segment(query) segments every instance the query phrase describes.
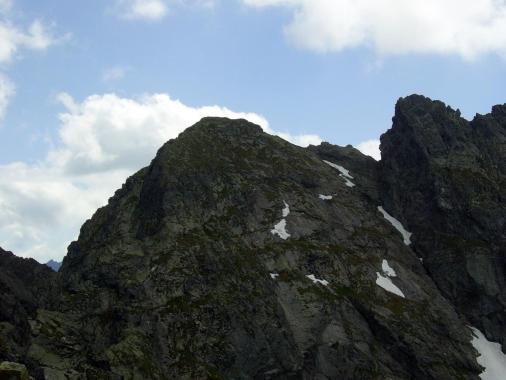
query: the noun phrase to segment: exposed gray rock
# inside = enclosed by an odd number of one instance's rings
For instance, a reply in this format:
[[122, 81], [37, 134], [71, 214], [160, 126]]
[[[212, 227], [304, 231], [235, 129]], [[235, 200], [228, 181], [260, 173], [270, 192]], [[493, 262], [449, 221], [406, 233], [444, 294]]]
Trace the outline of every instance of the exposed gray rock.
[[[110, 378], [147, 379], [169, 378], [186, 379], [214, 378], [229, 379], [295, 378], [312, 379], [408, 379], [476, 379], [479, 372], [469, 332], [448, 301], [442, 297], [413, 252], [402, 241], [361, 190], [348, 187], [339, 173], [314, 153], [262, 132], [259, 127], [242, 120], [206, 118], [161, 148], [150, 166], [131, 177], [119, 192], [83, 226], [79, 240], [71, 245], [60, 272], [64, 294], [58, 311], [40, 311], [34, 329], [34, 342], [28, 356], [43, 368], [62, 373], [71, 369], [80, 374], [94, 371]], [[401, 298], [376, 285], [377, 275], [386, 257], [399, 275], [394, 280], [407, 297]], [[284, 240], [270, 232], [284, 216], [289, 239]], [[355, 172], [357, 187], [373, 179], [361, 177], [361, 171]], [[318, 194], [337, 194], [331, 201], [321, 201]], [[311, 281], [310, 275], [329, 285]], [[287, 202], [290, 212], [282, 215]], [[66, 337], [56, 343], [54, 336]]]
[[[51, 272], [50, 289], [23, 317], [29, 334], [18, 356], [41, 379], [400, 379], [479, 379], [480, 368], [471, 341], [470, 323], [484, 331], [489, 339], [504, 342], [504, 204], [504, 145], [505, 107], [495, 107], [492, 115], [480, 116], [470, 123], [440, 103], [414, 96], [399, 101], [393, 127], [382, 139], [382, 160], [380, 164], [351, 147], [339, 147], [328, 144], [303, 149], [268, 134], [247, 121], [207, 117], [161, 148], [150, 165], [129, 178], [102, 209], [83, 225], [78, 240], [71, 245], [59, 273]], [[413, 233], [410, 245], [377, 208], [381, 206]]]
[[453, 110], [442, 103], [420, 96], [411, 96], [398, 101], [392, 129], [381, 137], [382, 160], [380, 164], [381, 192], [383, 204], [413, 232], [413, 249], [423, 258], [425, 266], [441, 291], [471, 323], [480, 329], [491, 340], [502, 343], [503, 351], [506, 347], [506, 122], [506, 106], [495, 106], [490, 115], [478, 115], [470, 122], [460, 117], [460, 112]]

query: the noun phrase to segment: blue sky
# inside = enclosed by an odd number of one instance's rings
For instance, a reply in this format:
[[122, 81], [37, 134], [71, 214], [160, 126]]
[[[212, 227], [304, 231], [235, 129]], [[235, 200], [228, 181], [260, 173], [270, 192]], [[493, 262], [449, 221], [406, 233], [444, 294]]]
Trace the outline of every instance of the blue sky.
[[[63, 257], [67, 243], [76, 238], [79, 226], [133, 172], [144, 165], [164, 139], [174, 137], [198, 116], [211, 112], [235, 116], [226, 112], [248, 112], [269, 130], [291, 134], [286, 138], [303, 143], [324, 140], [341, 145], [375, 140], [389, 128], [396, 99], [415, 92], [443, 101], [462, 111], [465, 117], [489, 112], [492, 105], [506, 102], [506, 33], [505, 2], [488, 0], [424, 0], [410, 0], [407, 7], [394, 7], [400, 0], [359, 0], [355, 2], [318, 0], [90, 0], [77, 3], [65, 0], [0, 0], [3, 29], [18, 31], [10, 34], [0, 29], [0, 76], [16, 90], [6, 97], [0, 124], [0, 174], [4, 179], [0, 188], [0, 247], [44, 261]], [[16, 51], [1, 57], [2, 45], [16, 44]], [[131, 143], [130, 139], [149, 139], [149, 143]], [[99, 176], [105, 173], [114, 180], [104, 182]], [[71, 201], [76, 197], [83, 198], [80, 206]], [[29, 32], [35, 22], [41, 28]], [[200, 109], [206, 106], [219, 106], [213, 109]], [[434, 10], [445, 17], [434, 17]]]

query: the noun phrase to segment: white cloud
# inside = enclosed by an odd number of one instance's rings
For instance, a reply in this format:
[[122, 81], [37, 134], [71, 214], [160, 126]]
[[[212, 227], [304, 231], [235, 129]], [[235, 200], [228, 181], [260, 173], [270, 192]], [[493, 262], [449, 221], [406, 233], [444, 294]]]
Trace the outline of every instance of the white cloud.
[[358, 144], [357, 149], [362, 152], [362, 153], [371, 157], [378, 161], [381, 160], [380, 141], [375, 139], [371, 139], [373, 140], [368, 140]]
[[40, 20], [34, 20], [27, 31], [21, 31], [18, 27], [7, 21], [0, 21], [0, 63], [9, 63], [21, 47], [22, 48], [33, 50], [46, 50], [46, 49], [62, 40], [54, 37], [46, 26]]
[[4, 119], [6, 110], [10, 99], [15, 93], [15, 87], [13, 83], [4, 75], [0, 74], [0, 123]]
[[129, 19], [138, 19], [150, 21], [156, 21], [161, 19], [166, 16], [168, 9], [167, 4], [162, 0], [117, 0], [117, 8], [120, 12], [120, 16]]
[[129, 68], [124, 66], [117, 65], [109, 68], [105, 69], [102, 74], [102, 80], [105, 82], [111, 82], [123, 79], [129, 70]]
[[[220, 116], [232, 118], [245, 118], [263, 127], [267, 132], [274, 133], [265, 119], [257, 114], [236, 112], [220, 106], [190, 107], [164, 94], [147, 95], [139, 99], [122, 98], [114, 94], [90, 96], [80, 103], [75, 101], [70, 95], [63, 93], [58, 96], [66, 111], [60, 114], [59, 142], [57, 147], [51, 149], [44, 160], [36, 164], [16, 163], [0, 166], [0, 245], [20, 255], [33, 257], [41, 261], [61, 259], [69, 242], [76, 238], [81, 224], [119, 188], [126, 178], [140, 168], [148, 164], [160, 146], [205, 116]], [[292, 141], [301, 143], [321, 141], [317, 136], [296, 136], [282, 134]]]
[[285, 28], [286, 36], [300, 47], [322, 52], [337, 51], [360, 47], [370, 47], [380, 55], [419, 53], [454, 54], [467, 59], [473, 59], [482, 54], [495, 53], [506, 57], [506, 0], [242, 0], [245, 4], [255, 7], [277, 6], [292, 9], [294, 14], [293, 19]]
[[[61, 38], [55, 38], [41, 21], [37, 20], [32, 22], [26, 31], [12, 23], [9, 18], [13, 5], [13, 0], [0, 0], [0, 64], [8, 64], [13, 60], [20, 49], [37, 50], [45, 50], [53, 44], [63, 41], [69, 37], [69, 34]], [[11, 80], [0, 72], [0, 123], [3, 119], [10, 99], [15, 93], [15, 87]]]

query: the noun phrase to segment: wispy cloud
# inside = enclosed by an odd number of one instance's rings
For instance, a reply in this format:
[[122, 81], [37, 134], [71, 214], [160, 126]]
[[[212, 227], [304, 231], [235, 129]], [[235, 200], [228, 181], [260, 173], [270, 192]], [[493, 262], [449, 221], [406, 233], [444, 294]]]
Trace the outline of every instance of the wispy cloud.
[[15, 87], [11, 80], [4, 75], [0, 74], [0, 123], [4, 119], [6, 110], [9, 103], [10, 99], [15, 93]]
[[108, 68], [103, 71], [102, 76], [102, 80], [105, 82], [110, 82], [117, 81], [123, 79], [130, 69], [130, 68], [126, 66], [117, 65]]
[[156, 21], [160, 20], [166, 16], [168, 12], [168, 7], [165, 1], [161, 0], [116, 0], [116, 7], [120, 17], [128, 19], [134, 19], [150, 21]]

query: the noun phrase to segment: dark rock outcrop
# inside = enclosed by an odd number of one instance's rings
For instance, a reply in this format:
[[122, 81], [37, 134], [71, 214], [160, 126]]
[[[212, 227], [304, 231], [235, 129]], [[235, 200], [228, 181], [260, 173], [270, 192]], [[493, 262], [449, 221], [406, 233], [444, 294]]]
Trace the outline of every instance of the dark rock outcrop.
[[441, 291], [472, 324], [480, 328], [489, 339], [499, 342], [506, 348], [506, 129], [506, 105], [494, 107], [490, 115], [478, 115], [469, 123], [458, 113], [442, 103], [420, 96], [411, 96], [398, 101], [392, 128], [381, 137], [382, 160], [380, 164], [380, 191], [383, 203], [408, 226], [413, 233], [413, 248], [424, 261], [424, 265]]
[[[415, 95], [398, 101], [393, 128], [382, 137], [382, 160], [380, 164], [351, 147], [339, 147], [328, 144], [303, 149], [263, 132], [260, 128], [244, 120], [206, 118], [163, 146], [149, 166], [129, 178], [121, 189], [83, 225], [78, 240], [71, 244], [58, 274], [49, 270], [58, 290], [46, 293], [24, 314], [26, 342], [14, 360], [27, 363], [38, 378], [61, 379], [479, 379], [480, 368], [471, 341], [470, 324], [483, 330], [490, 340], [504, 342], [504, 225], [504, 128], [506, 121], [504, 107], [495, 107], [493, 113], [468, 122], [442, 104]], [[382, 206], [413, 233], [411, 246], [384, 217], [377, 207]]]
[[25, 360], [27, 350], [30, 344], [31, 331], [28, 319], [35, 318], [36, 310], [42, 305], [48, 305], [55, 285], [56, 276], [52, 270], [32, 259], [25, 259], [17, 257], [13, 254], [0, 248], [0, 361], [21, 361]]

